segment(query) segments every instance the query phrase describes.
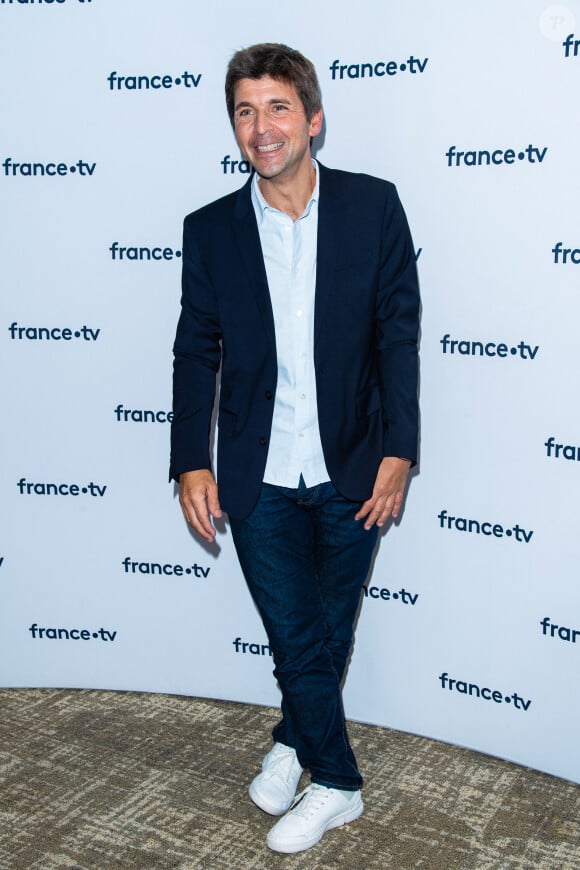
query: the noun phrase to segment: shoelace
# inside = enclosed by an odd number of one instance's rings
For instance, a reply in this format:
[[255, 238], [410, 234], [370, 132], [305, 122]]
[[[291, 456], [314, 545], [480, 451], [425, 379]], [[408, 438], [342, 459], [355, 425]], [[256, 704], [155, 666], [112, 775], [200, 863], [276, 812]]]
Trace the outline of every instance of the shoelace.
[[278, 757], [270, 770], [265, 772], [272, 776], [276, 776], [285, 781], [289, 779], [295, 759], [295, 754], [290, 750], [283, 753], [279, 751]]
[[316, 813], [316, 811], [322, 807], [330, 795], [331, 790], [323, 787], [315, 783], [311, 783], [308, 787], [297, 796], [291, 808], [291, 812], [296, 816], [308, 817]]

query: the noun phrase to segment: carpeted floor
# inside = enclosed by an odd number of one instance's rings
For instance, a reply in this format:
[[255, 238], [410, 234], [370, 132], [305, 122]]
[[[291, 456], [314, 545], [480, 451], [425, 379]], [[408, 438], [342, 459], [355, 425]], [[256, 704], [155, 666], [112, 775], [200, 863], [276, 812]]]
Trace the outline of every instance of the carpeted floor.
[[77, 690], [1, 690], [0, 695], [0, 870], [222, 870], [303, 870], [533, 870], [578, 870], [580, 866], [580, 788], [573, 784], [462, 749], [376, 727], [351, 723], [350, 734], [366, 779], [364, 816], [354, 824], [327, 833], [319, 845], [296, 856], [280, 856], [267, 849], [264, 838], [273, 822], [247, 799], [247, 786], [269, 746], [268, 732], [276, 720], [276, 711], [269, 708], [164, 695]]

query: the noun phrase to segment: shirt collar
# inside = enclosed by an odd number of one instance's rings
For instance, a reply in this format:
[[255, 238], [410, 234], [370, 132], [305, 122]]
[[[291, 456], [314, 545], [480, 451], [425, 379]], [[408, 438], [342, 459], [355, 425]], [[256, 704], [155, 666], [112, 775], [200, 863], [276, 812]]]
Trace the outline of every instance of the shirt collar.
[[[252, 180], [251, 191], [252, 202], [258, 219], [261, 225], [267, 211], [274, 213], [280, 213], [279, 211], [267, 203], [259, 187], [258, 182], [260, 178], [258, 173], [254, 172]], [[313, 204], [318, 202], [319, 196], [319, 173], [317, 160], [311, 158], [315, 173], [315, 183], [312, 194], [301, 217], [308, 217]]]

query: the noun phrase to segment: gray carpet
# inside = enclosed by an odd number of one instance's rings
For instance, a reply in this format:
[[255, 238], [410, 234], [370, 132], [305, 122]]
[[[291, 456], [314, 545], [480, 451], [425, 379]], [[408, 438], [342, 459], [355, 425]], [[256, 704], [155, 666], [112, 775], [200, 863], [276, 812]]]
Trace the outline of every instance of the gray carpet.
[[355, 823], [329, 832], [315, 848], [295, 856], [280, 856], [268, 850], [264, 840], [273, 821], [247, 799], [247, 787], [269, 745], [269, 730], [277, 719], [274, 709], [165, 695], [77, 690], [1, 690], [0, 695], [0, 869], [5, 870], [211, 870], [275, 870], [279, 868], [319, 870], [532, 870], [578, 870], [580, 866], [580, 788], [573, 784], [465, 750], [381, 728], [351, 723], [350, 734], [365, 776], [365, 815]]

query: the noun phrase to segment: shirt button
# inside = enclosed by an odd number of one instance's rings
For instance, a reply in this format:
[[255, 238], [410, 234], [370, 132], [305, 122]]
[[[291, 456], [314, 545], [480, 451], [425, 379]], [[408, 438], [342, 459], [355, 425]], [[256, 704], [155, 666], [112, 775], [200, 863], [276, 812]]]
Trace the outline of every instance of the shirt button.
[[297, 317], [302, 317], [303, 313], [303, 311], [302, 309], [298, 309], [296, 313]]
[[268, 389], [265, 393], [265, 397], [267, 400], [271, 400], [273, 395], [271, 391], [269, 390]]
[[303, 392], [300, 396], [300, 397], [303, 401], [306, 397], [306, 396]]
[[267, 439], [263, 436], [262, 435], [259, 439], [259, 443], [261, 447], [262, 446], [266, 445], [267, 441]]

